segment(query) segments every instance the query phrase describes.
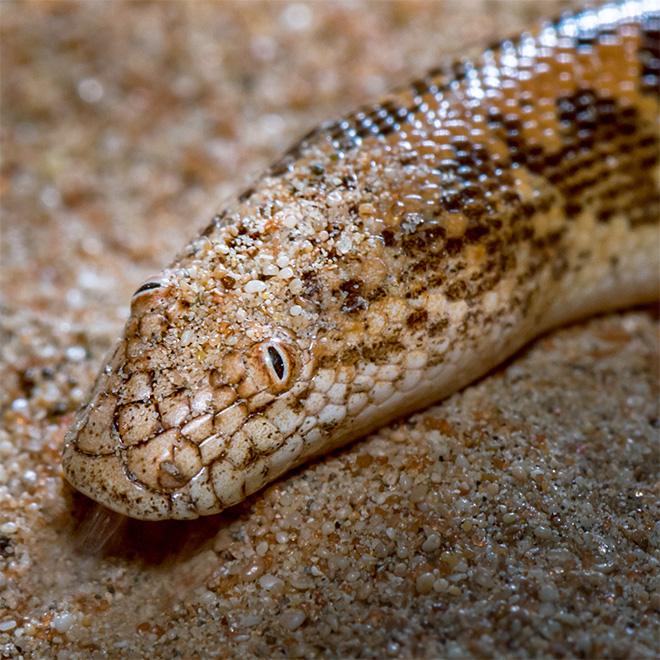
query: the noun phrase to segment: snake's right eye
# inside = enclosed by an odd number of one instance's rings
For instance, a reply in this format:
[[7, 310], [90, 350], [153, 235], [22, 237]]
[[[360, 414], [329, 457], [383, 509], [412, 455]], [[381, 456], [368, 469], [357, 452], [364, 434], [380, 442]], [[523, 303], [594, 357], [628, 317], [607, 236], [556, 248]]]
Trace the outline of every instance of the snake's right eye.
[[295, 359], [291, 347], [279, 340], [271, 339], [257, 345], [253, 354], [254, 366], [262, 373], [261, 378], [267, 390], [273, 393], [279, 393], [288, 389], [293, 383], [296, 366]]
[[265, 351], [265, 355], [267, 363], [275, 380], [281, 382], [285, 382], [287, 379], [289, 368], [288, 359], [286, 355], [280, 347], [275, 345], [268, 345]]

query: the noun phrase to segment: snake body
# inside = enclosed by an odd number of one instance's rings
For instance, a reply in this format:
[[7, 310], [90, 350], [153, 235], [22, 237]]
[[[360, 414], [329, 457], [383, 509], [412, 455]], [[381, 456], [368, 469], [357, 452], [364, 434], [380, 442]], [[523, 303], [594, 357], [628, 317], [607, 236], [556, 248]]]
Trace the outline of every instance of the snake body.
[[658, 147], [660, 9], [657, 2], [630, 0], [565, 17], [488, 49], [479, 58], [458, 60], [336, 121], [324, 123], [302, 139], [206, 228], [162, 274], [137, 289], [124, 333], [67, 436], [63, 456], [65, 475], [77, 489], [114, 510], [141, 519], [189, 518], [216, 513], [236, 503], [299, 464], [348, 443], [390, 421], [435, 402], [473, 381], [549, 328], [589, 314], [655, 300], [660, 278]]

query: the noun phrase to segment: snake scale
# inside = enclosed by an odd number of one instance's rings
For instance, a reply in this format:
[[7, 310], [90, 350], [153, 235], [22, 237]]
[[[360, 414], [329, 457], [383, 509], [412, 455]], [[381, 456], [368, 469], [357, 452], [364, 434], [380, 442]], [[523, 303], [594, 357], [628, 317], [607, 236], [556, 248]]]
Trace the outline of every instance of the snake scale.
[[493, 46], [474, 59], [459, 59], [339, 120], [324, 123], [304, 137], [205, 229], [162, 274], [137, 289], [123, 335], [67, 436], [63, 456], [64, 474], [77, 489], [114, 510], [141, 519], [191, 518], [215, 513], [235, 504], [294, 467], [356, 439], [390, 421], [435, 402], [475, 380], [548, 328], [594, 313], [650, 301], [659, 297], [660, 259], [658, 150], [659, 144], [660, 6], [656, 0], [628, 0], [568, 16]]

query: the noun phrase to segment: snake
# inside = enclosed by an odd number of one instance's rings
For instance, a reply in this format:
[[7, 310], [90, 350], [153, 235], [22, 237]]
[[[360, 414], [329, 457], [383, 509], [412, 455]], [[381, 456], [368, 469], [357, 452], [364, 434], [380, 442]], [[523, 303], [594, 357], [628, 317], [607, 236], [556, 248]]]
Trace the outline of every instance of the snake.
[[229, 508], [296, 467], [365, 436], [389, 422], [418, 411], [469, 385], [549, 329], [590, 315], [655, 301], [660, 287], [659, 168], [660, 6], [656, 0], [626, 0], [569, 14], [481, 50], [475, 57], [458, 57], [341, 118], [324, 122], [298, 141], [189, 243], [168, 267], [136, 289], [124, 331], [65, 437], [62, 460], [65, 477], [77, 490], [121, 514], [144, 520], [193, 519]]

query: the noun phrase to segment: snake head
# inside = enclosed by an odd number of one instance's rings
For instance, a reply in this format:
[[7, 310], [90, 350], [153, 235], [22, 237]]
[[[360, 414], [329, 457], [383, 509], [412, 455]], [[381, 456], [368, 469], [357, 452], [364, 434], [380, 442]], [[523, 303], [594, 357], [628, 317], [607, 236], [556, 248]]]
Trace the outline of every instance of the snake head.
[[80, 409], [66, 438], [62, 464], [67, 478], [77, 489], [110, 508], [130, 516], [143, 519], [190, 518], [215, 513], [238, 502], [288, 469], [300, 454], [303, 443], [298, 432], [305, 418], [300, 400], [311, 374], [310, 353], [292, 331], [242, 318], [240, 323], [228, 316], [223, 300], [193, 284], [187, 274], [173, 271], [144, 283], [133, 296], [130, 316], [118, 345], [97, 379], [88, 402]]

